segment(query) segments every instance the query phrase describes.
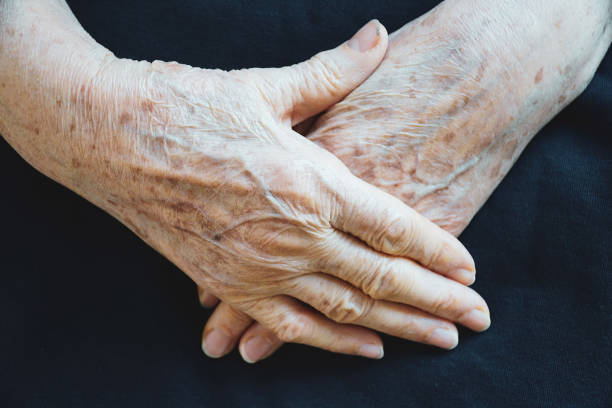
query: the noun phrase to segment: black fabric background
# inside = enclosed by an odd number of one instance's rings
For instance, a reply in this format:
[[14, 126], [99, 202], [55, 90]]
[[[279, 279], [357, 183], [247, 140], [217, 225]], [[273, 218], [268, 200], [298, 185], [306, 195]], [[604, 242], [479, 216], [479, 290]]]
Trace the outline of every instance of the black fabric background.
[[[493, 321], [490, 330], [480, 336], [462, 330], [459, 347], [450, 353], [385, 336], [386, 356], [380, 362], [338, 355], [294, 345], [285, 346], [275, 357], [254, 366], [243, 363], [236, 352], [222, 360], [205, 359], [200, 350], [200, 334], [208, 313], [199, 307], [194, 286], [186, 276], [106, 214], [29, 167], [4, 141], [0, 142], [0, 166], [2, 230], [2, 282], [0, 289], [0, 406], [15, 407], [183, 407], [210, 406], [297, 407], [380, 406], [417, 407], [612, 407], [612, 271], [612, 58], [609, 52], [586, 92], [540, 132], [461, 238], [477, 261], [478, 277], [475, 287], [489, 303]], [[69, 2], [83, 26], [99, 41], [121, 57], [173, 60], [204, 67], [228, 68], [289, 65], [342, 42], [370, 18], [377, 17], [392, 31], [436, 5], [435, 1], [380, 0], [356, 1], [148, 1], [74, 0]]]

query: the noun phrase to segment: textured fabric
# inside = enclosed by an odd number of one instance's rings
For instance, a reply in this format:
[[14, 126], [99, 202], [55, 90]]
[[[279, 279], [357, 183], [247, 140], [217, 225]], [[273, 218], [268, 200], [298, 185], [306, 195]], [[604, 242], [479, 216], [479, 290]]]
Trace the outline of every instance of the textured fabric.
[[[244, 363], [236, 352], [220, 360], [205, 359], [200, 350], [200, 332], [209, 313], [199, 307], [194, 285], [185, 275], [104, 212], [30, 168], [4, 141], [0, 142], [1, 213], [4, 217], [0, 300], [0, 406], [11, 407], [165, 407], [170, 406], [337, 407], [341, 406], [454, 407], [610, 407], [612, 400], [612, 57], [609, 52], [587, 91], [540, 132], [461, 238], [476, 260], [478, 275], [474, 288], [489, 302], [493, 323], [484, 335], [461, 331], [459, 348], [446, 352], [385, 336], [386, 356], [380, 362], [338, 355], [290, 344], [268, 360], [253, 366]], [[294, 63], [342, 42], [371, 17], [378, 17], [391, 32], [434, 6], [436, 1], [396, 0], [286, 2], [282, 1], [132, 0], [75, 0], [68, 2], [91, 35], [122, 58], [175, 60], [197, 66], [226, 69], [255, 66], [279, 66]]]

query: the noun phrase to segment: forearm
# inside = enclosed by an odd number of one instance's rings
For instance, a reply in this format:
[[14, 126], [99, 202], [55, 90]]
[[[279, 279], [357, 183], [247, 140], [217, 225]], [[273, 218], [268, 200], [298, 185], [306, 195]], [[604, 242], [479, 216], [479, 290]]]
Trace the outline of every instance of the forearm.
[[85, 111], [93, 96], [89, 94], [87, 84], [91, 82], [107, 58], [113, 58], [111, 53], [96, 43], [81, 27], [63, 0], [4, 0], [0, 7], [0, 133], [22, 157], [43, 173], [64, 184], [71, 185], [76, 157], [82, 156], [83, 137], [89, 133], [75, 131], [83, 128], [86, 117]]
[[[392, 34], [388, 53], [375, 73], [344, 100], [328, 110], [316, 123], [309, 137], [338, 156], [357, 176], [398, 197], [444, 228], [458, 235], [501, 180], [537, 131], [587, 86], [610, 43], [612, 32], [610, 21], [610, 1], [573, 2], [566, 0], [535, 2], [524, 0], [447, 0], [431, 11]], [[368, 135], [361, 139], [354, 134]]]

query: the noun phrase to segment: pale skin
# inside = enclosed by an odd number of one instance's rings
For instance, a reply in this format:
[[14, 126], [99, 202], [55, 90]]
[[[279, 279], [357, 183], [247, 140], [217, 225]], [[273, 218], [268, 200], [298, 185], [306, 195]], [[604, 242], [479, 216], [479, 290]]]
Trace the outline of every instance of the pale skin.
[[465, 285], [473, 282], [475, 271], [473, 259], [457, 239], [396, 198], [355, 176], [339, 158], [290, 128], [340, 101], [377, 69], [389, 45], [384, 27], [374, 20], [344, 44], [291, 67], [233, 71], [205, 70], [175, 63], [122, 60], [94, 41], [80, 26], [63, 0], [4, 0], [0, 2], [0, 135], [35, 168], [108, 212], [172, 262], [208, 292], [235, 310], [263, 324], [278, 339], [371, 358], [382, 358], [383, 350], [378, 331], [446, 348], [457, 345], [457, 323], [480, 332], [490, 326], [489, 309], [481, 296]]
[[[609, 0], [580, 2], [560, 0], [545, 2], [448, 0], [391, 35], [388, 53], [376, 72], [346, 98], [329, 109], [315, 124], [308, 134], [309, 139], [330, 151], [344, 162], [355, 175], [394, 195], [446, 230], [458, 236], [500, 182], [537, 131], [585, 89], [612, 40], [612, 4]], [[221, 302], [209, 320], [203, 332], [203, 349], [209, 356], [218, 357], [230, 352], [238, 343], [241, 356], [250, 363], [269, 357], [282, 343], [265, 325], [253, 322], [249, 317]], [[213, 307], [219, 300], [199, 287], [200, 300], [204, 306]]]

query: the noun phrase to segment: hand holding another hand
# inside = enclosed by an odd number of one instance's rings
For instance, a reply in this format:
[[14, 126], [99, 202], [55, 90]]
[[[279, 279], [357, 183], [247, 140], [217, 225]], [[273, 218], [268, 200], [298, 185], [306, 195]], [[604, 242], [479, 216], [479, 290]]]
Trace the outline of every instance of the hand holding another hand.
[[[32, 9], [21, 15], [26, 21], [7, 32], [17, 50], [2, 72], [25, 72], [17, 78], [3, 74], [3, 79], [14, 82], [2, 93], [3, 111], [11, 122], [3, 122], [2, 134], [23, 157], [46, 174], [75, 191], [116, 217], [211, 293], [272, 330], [281, 340], [304, 343], [334, 351], [376, 358], [383, 356], [380, 338], [368, 328], [449, 348], [457, 343], [455, 320], [479, 331], [489, 326], [488, 307], [478, 294], [450, 278], [473, 280], [474, 264], [466, 249], [453, 237], [399, 201], [354, 176], [338, 158], [294, 132], [290, 127], [340, 101], [378, 66], [387, 48], [385, 28], [372, 21], [347, 43], [293, 67], [234, 71], [205, 70], [173, 63], [119, 60], [82, 33], [75, 37], [75, 22], [67, 9], [56, 5], [48, 10]], [[43, 41], [37, 35], [48, 24], [66, 30], [51, 30]], [[42, 85], [42, 99], [23, 90]], [[50, 60], [31, 64], [31, 55], [46, 55]]]
[[[333, 153], [358, 177], [395, 196], [452, 234], [459, 235], [506, 174], [523, 149], [539, 129], [585, 88], [609, 45], [612, 31], [606, 23], [611, 19], [605, 1], [590, 5], [562, 0], [547, 3], [546, 7], [519, 0], [485, 3], [468, 0], [454, 0], [445, 2], [391, 35], [389, 49], [380, 66], [363, 84], [319, 118], [307, 134], [308, 138]], [[203, 334], [203, 347], [209, 355], [220, 356], [228, 352], [240, 340], [240, 352], [246, 361], [257, 361], [269, 355], [283, 343], [273, 333], [222, 302], [209, 319]], [[200, 301], [207, 307], [215, 306], [218, 299], [199, 287]], [[459, 282], [470, 283], [455, 276]]]

